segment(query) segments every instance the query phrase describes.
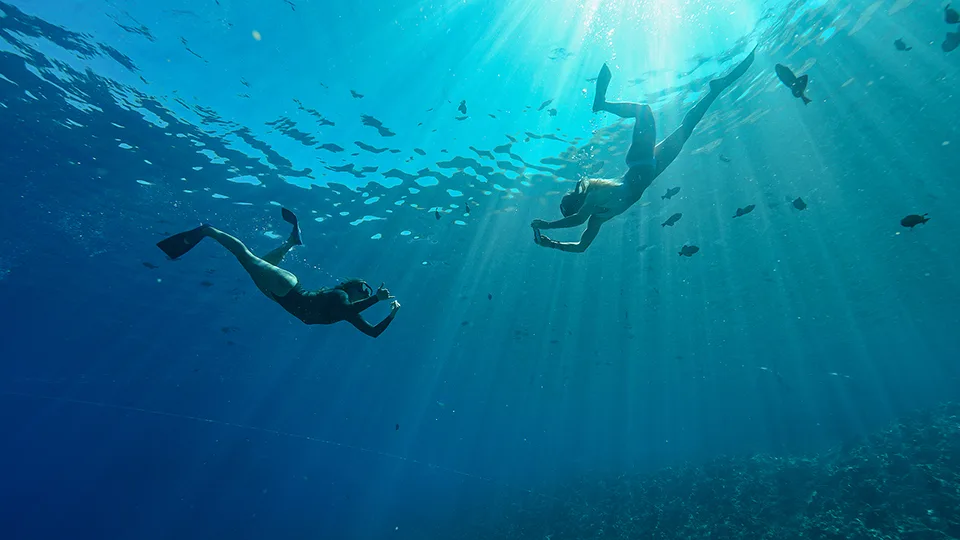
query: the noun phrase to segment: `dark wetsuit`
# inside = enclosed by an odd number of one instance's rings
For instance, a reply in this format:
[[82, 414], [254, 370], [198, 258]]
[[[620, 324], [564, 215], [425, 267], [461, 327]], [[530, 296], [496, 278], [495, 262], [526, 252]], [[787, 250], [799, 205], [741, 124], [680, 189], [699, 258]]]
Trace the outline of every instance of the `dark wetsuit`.
[[346, 320], [365, 333], [376, 338], [389, 324], [393, 317], [388, 317], [378, 325], [372, 326], [360, 316], [360, 312], [370, 307], [379, 301], [376, 294], [351, 304], [346, 293], [339, 289], [321, 289], [314, 291], [306, 291], [298, 285], [286, 295], [281, 297], [274, 295], [273, 299], [287, 311], [308, 325], [325, 324], [331, 324]]

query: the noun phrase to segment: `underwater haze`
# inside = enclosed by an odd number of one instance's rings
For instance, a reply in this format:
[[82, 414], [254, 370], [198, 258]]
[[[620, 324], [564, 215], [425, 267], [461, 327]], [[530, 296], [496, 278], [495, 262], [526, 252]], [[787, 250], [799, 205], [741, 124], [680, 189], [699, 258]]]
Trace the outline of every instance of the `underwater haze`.
[[[557, 540], [667, 538], [960, 538], [960, 254], [960, 173], [960, 19], [946, 2], [903, 0], [469, 0], [336, 2], [317, 0], [0, 0], [0, 435], [0, 537], [12, 539], [456, 539]], [[755, 50], [753, 64], [714, 101], [677, 157], [630, 209], [606, 223], [586, 252], [570, 253], [535, 243], [531, 221], [561, 219], [560, 200], [583, 179], [624, 179], [635, 120], [592, 110], [601, 65], [613, 73], [606, 99], [650, 104], [659, 141], [674, 131], [716, 80]], [[302, 241], [281, 262], [307, 290], [333, 286], [350, 277], [385, 285], [402, 307], [376, 340], [346, 323], [305, 325], [261, 292], [235, 257], [211, 239], [174, 261], [156, 243], [205, 222], [234, 235], [262, 257], [290, 235], [281, 207], [298, 215]], [[548, 231], [554, 240], [576, 242], [581, 229]], [[374, 324], [391, 310], [379, 304], [363, 314]]]

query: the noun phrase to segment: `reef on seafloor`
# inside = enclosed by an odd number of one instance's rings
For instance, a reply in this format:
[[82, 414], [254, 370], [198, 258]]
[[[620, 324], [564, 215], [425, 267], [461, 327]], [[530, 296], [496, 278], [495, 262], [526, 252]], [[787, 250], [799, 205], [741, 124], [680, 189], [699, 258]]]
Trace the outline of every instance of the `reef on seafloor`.
[[960, 404], [946, 404], [933, 409], [914, 413], [860, 442], [817, 456], [785, 458], [759, 455], [747, 458], [721, 458], [699, 466], [667, 468], [649, 475], [585, 481], [554, 487], [544, 495], [514, 505], [507, 497], [500, 502], [506, 507], [490, 513], [498, 517], [461, 532], [461, 539], [482, 538], [556, 540], [617, 539], [899, 539], [915, 540], [960, 538]]

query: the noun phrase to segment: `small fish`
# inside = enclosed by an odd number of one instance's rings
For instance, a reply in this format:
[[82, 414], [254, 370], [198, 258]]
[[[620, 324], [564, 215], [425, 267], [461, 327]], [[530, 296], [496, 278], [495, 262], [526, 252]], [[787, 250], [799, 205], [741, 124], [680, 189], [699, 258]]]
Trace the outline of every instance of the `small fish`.
[[809, 80], [807, 75], [803, 75], [798, 77], [788, 68], [781, 64], [776, 64], [775, 69], [779, 78], [784, 85], [791, 89], [793, 96], [802, 99], [805, 105], [812, 101], [804, 95]]
[[[470, 117], [467, 116], [465, 115], [463, 116], [459, 116], [455, 117], [455, 120], [460, 121], [462, 121]], [[436, 131], [435, 129], [434, 131]]]
[[677, 194], [678, 194], [681, 188], [679, 187], [675, 187], [667, 190], [667, 192], [660, 198], [663, 199], [670, 199]]
[[469, 325], [470, 324], [469, 321], [462, 321], [461, 323], [461, 327], [465, 327]]
[[395, 431], [398, 431], [399, 429], [399, 424], [397, 424], [399, 423], [395, 424]]
[[720, 154], [719, 158], [720, 160], [721, 161], [725, 163], [730, 163], [731, 161], [731, 159], [723, 154]]
[[895, 48], [899, 51], [908, 51], [912, 50], [912, 47], [908, 47], [903, 40], [898, 38], [894, 43]]
[[488, 116], [493, 119], [497, 119], [497, 118], [494, 114], [488, 113]]
[[214, 285], [214, 283], [205, 280], [205, 281], [200, 282], [200, 285], [204, 287], [210, 287]]
[[440, 220], [441, 219], [441, 215], [439, 211], [440, 210], [435, 210], [435, 216], [436, 220]]
[[807, 208], [807, 204], [799, 197], [796, 198], [796, 199], [792, 201], [792, 205], [798, 210], [804, 210]]
[[150, 269], [157, 269], [160, 267], [149, 262], [143, 262], [142, 265], [147, 268]]
[[427, 153], [423, 150], [419, 148], [414, 148], [413, 151], [422, 156], [425, 156], [426, 154]]
[[361, 99], [365, 96], [363, 94], [359, 94], [359, 93], [351, 89], [350, 92], [353, 98], [360, 99]]
[[488, 300], [492, 300], [493, 297], [492, 293], [488, 293]]
[[467, 113], [466, 101], [462, 100], [459, 105], [458, 108], [462, 115], [466, 115]]
[[925, 216], [929, 215], [925, 213], [921, 215], [909, 215], [903, 218], [900, 223], [904, 227], [911, 229], [918, 225], [924, 224], [931, 219]]
[[554, 101], [553, 99], [549, 99], [541, 103], [537, 110], [542, 111]]
[[945, 52], [950, 52], [956, 49], [960, 46], [960, 32], [952, 33], [948, 32], [944, 41], [941, 45], [942, 50]]
[[468, 201], [465, 204], [465, 215], [469, 215], [471, 211], [471, 209]]
[[700, 248], [696, 246], [690, 245], [684, 245], [679, 253], [680, 256], [684, 256], [691, 257], [698, 252]]
[[736, 213], [733, 218], [741, 217], [751, 212], [755, 209], [755, 205], [752, 204], [745, 207], [737, 209]]
[[946, 24], [957, 24], [960, 20], [960, 14], [955, 10], [951, 8], [951, 4], [948, 4], [944, 9], [944, 15]]
[[548, 112], [549, 116], [554, 117], [557, 115], [557, 109], [553, 108], [552, 108], [548, 110]]
[[672, 226], [680, 220], [682, 216], [682, 213], [675, 213], [668, 218], [665, 222], [660, 225], [663, 227]]

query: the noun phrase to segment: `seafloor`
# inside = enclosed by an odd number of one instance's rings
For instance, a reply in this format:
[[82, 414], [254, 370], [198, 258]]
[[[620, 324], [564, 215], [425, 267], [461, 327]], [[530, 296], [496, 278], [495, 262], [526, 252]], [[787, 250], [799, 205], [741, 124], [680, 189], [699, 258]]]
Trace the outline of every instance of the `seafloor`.
[[478, 530], [465, 531], [461, 538], [562, 540], [605, 539], [890, 539], [915, 540], [960, 538], [960, 404], [950, 404], [908, 415], [879, 433], [825, 454], [781, 459], [764, 455], [716, 459], [704, 465], [668, 468], [648, 475], [579, 481], [539, 494], [519, 506], [509, 495], [502, 498], [505, 507], [491, 512], [499, 517]]

